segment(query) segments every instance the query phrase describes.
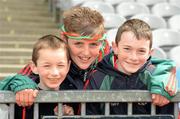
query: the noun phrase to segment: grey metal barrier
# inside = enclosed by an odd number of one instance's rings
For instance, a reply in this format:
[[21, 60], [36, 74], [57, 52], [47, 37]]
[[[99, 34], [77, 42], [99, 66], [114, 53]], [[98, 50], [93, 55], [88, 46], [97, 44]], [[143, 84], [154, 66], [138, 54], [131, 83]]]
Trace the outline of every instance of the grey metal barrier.
[[[149, 115], [133, 115], [132, 112], [132, 103], [135, 102], [151, 102], [151, 96], [149, 92], [148, 91], [136, 90], [107, 91], [95, 90], [77, 91], [71, 90], [73, 91], [39, 91], [38, 97], [36, 98], [34, 106], [34, 119], [38, 119], [38, 108], [39, 108], [38, 104], [41, 103], [47, 103], [49, 102], [54, 103], [58, 103], [58, 115], [56, 116], [45, 116], [44, 119], [57, 119], [66, 118], [70, 119], [74, 118], [83, 119], [119, 119], [121, 116], [121, 119], [140, 119], [140, 117], [142, 117], [141, 119], [174, 119], [178, 119], [178, 102], [180, 102], [180, 92], [178, 92], [176, 96], [170, 101], [174, 103], [174, 117], [170, 116], [160, 115], [156, 115], [156, 107], [153, 105], [151, 105], [151, 114]], [[15, 97], [14, 93], [13, 93], [9, 91], [0, 91], [0, 105], [3, 104], [9, 104], [9, 119], [14, 119], [14, 111]], [[101, 102], [105, 103], [105, 115], [86, 115], [86, 103], [90, 103], [88, 102]], [[63, 116], [62, 111], [62, 103], [65, 103], [63, 102], [70, 103], [81, 103], [81, 115], [67, 116]], [[128, 102], [128, 114], [126, 115], [110, 115], [110, 111], [109, 106], [110, 102]]]

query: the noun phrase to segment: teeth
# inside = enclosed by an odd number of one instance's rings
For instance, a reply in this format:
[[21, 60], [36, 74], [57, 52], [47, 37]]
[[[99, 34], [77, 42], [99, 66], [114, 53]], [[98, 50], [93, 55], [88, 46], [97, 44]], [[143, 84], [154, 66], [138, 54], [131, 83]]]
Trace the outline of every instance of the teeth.
[[52, 79], [48, 79], [52, 81], [57, 81], [58, 79], [50, 78]]
[[82, 60], [87, 61], [90, 59], [86, 57], [80, 57]]

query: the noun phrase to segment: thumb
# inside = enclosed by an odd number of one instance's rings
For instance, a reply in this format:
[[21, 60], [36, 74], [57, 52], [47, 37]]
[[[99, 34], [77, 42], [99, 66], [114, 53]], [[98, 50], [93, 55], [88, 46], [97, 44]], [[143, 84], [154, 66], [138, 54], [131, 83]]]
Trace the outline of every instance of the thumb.
[[155, 94], [152, 94], [151, 97], [153, 101], [155, 98]]
[[33, 97], [35, 97], [36, 99], [38, 92], [38, 90], [36, 88], [33, 92]]

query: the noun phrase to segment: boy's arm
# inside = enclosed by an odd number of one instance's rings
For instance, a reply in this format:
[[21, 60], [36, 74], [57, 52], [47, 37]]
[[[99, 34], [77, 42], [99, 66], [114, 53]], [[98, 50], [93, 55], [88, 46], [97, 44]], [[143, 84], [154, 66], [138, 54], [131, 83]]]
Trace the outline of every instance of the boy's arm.
[[153, 71], [151, 72], [149, 72], [149, 79], [148, 88], [152, 94], [159, 94], [165, 97], [170, 100], [171, 99], [176, 95], [177, 91], [177, 83], [176, 76], [175, 63], [171, 60], [165, 60], [154, 58], [152, 58], [151, 61], [152, 61], [152, 65], [155, 66]]
[[33, 89], [37, 89], [37, 84], [32, 80], [28, 77], [26, 76], [20, 75], [22, 74], [18, 74], [14, 76], [10, 76], [0, 81], [0, 90], [10, 90], [16, 93], [16, 103], [20, 106], [30, 106], [32, 105], [34, 101], [38, 91]]
[[37, 84], [28, 77], [26, 76], [24, 76], [20, 74], [16, 74], [15, 76], [10, 76], [0, 81], [0, 90], [10, 90], [16, 93], [18, 91], [26, 89], [35, 89], [37, 88]]

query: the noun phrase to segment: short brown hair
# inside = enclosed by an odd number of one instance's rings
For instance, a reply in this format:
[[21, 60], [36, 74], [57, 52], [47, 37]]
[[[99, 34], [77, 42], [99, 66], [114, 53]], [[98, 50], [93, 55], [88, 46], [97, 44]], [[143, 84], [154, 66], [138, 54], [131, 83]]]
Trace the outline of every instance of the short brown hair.
[[84, 36], [88, 35], [92, 36], [96, 34], [103, 34], [104, 32], [104, 21], [103, 17], [98, 11], [91, 9], [87, 7], [77, 7], [73, 8], [64, 12], [63, 17], [63, 21], [65, 29], [68, 32], [76, 33], [81, 35]]
[[137, 39], [144, 38], [148, 40], [150, 40], [150, 49], [152, 46], [152, 32], [150, 26], [145, 22], [141, 20], [137, 19], [132, 19], [128, 20], [120, 26], [117, 32], [116, 38], [115, 41], [117, 45], [118, 43], [121, 39], [121, 36], [123, 32], [127, 32], [129, 31], [133, 32]]
[[66, 42], [59, 38], [59, 37], [52, 35], [47, 35], [45, 36], [44, 36], [39, 39], [38, 40], [35, 44], [33, 48], [32, 57], [32, 61], [33, 61], [35, 65], [37, 65], [37, 61], [39, 57], [40, 54], [38, 52], [40, 51], [38, 50], [50, 48], [52, 49], [56, 49], [60, 48], [64, 49], [67, 55], [68, 62], [70, 59], [69, 52]]

